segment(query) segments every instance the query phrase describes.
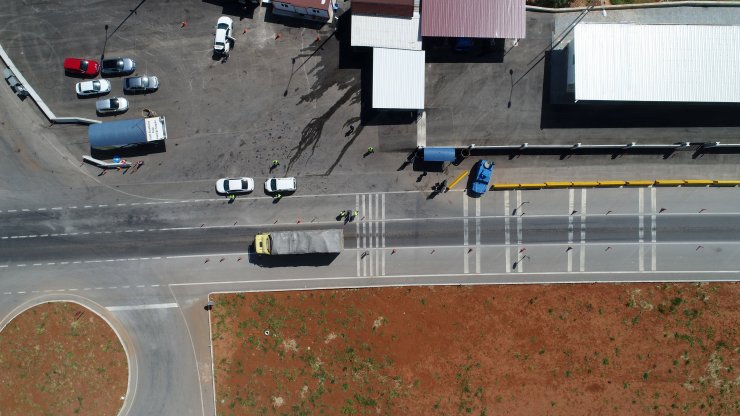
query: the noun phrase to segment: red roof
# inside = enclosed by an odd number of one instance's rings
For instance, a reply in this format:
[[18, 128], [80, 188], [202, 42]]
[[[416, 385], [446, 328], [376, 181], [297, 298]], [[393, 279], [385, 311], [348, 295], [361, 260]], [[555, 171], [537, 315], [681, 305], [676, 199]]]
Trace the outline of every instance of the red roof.
[[294, 6], [308, 8], [327, 10], [331, 7], [331, 0], [279, 0], [280, 2], [290, 4]]
[[414, 0], [352, 0], [352, 6], [351, 6], [353, 13], [362, 14], [386, 16], [412, 17], [414, 9]]
[[423, 0], [421, 12], [422, 36], [484, 38], [524, 38], [526, 33], [525, 26], [526, 19], [525, 0]]

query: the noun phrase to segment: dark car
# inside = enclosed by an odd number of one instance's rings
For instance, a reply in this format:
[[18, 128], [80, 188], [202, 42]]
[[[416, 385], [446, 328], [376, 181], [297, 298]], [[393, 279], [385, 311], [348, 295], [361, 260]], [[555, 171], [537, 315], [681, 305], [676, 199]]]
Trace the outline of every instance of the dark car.
[[146, 75], [131, 77], [125, 78], [123, 86], [124, 92], [130, 93], [145, 92], [152, 92], [157, 90], [159, 86], [158, 78], [156, 76]]
[[119, 57], [115, 58], [104, 59], [101, 63], [101, 73], [108, 76], [123, 75], [127, 75], [132, 73], [135, 71], [136, 65], [135, 61], [129, 58], [124, 58]]
[[64, 61], [64, 69], [67, 74], [84, 76], [91, 77], [95, 77], [99, 73], [100, 69], [98, 61], [76, 58], [66, 58]]

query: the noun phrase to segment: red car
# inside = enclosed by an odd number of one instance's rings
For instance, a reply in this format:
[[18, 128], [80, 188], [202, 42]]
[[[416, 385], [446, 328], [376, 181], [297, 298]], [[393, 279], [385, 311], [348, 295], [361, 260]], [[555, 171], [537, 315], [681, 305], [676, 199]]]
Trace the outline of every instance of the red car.
[[98, 62], [93, 60], [89, 60], [76, 58], [66, 58], [64, 61], [64, 68], [66, 73], [71, 74], [87, 76], [93, 77], [97, 76], [100, 70], [100, 66]]

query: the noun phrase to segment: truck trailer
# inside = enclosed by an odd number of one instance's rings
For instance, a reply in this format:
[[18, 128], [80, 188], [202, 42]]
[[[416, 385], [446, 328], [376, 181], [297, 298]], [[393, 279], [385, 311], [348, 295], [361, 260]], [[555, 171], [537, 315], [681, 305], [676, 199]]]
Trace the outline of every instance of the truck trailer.
[[152, 117], [148, 118], [116, 121], [92, 124], [88, 127], [88, 135], [91, 148], [100, 149], [108, 149], [136, 145], [154, 143], [152, 144], [162, 143], [167, 137], [167, 133], [165, 117]]
[[328, 230], [288, 231], [282, 231], [259, 233], [255, 236], [255, 250], [257, 254], [264, 255], [278, 255], [332, 253], [340, 253], [343, 248], [343, 231], [340, 229], [332, 229]]

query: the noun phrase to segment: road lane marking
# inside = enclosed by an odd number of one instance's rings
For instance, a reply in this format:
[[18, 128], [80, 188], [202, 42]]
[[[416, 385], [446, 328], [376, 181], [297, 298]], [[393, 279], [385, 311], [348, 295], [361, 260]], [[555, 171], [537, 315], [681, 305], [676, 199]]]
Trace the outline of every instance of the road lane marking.
[[106, 307], [107, 310], [113, 312], [117, 311], [140, 310], [162, 309], [177, 308], [180, 306], [176, 303], [162, 303], [158, 304], [152, 304], [136, 305], [116, 306], [112, 306]]
[[656, 272], [657, 266], [657, 253], [656, 249], [657, 233], [657, 189], [654, 187], [651, 188], [651, 213], [652, 211], [651, 220], [652, 241], [651, 252], [651, 270]]
[[[359, 217], [356, 223], [356, 247], [360, 249], [361, 241], [361, 228], [360, 223], [364, 217], [365, 213], [364, 208], [364, 204], [360, 206], [360, 195], [355, 195], [355, 204], [356, 208], [359, 212], [360, 219]], [[361, 255], [358, 250], [356, 253], [356, 262], [357, 276], [361, 276], [361, 261], [360, 257]]]
[[506, 248], [505, 253], [505, 269], [506, 273], [510, 273], [510, 268], [511, 260], [509, 244], [510, 244], [510, 213], [509, 209], [510, 205], [509, 198], [510, 200], [510, 191], [504, 191], [504, 235]]
[[386, 249], [385, 251], [386, 243], [385, 235], [386, 229], [386, 225], [385, 221], [386, 217], [386, 193], [381, 194], [382, 201], [381, 205], [382, 209], [381, 213], [382, 223], [381, 221], [382, 230], [381, 235], [382, 249], [383, 247], [382, 254], [382, 270], [381, 275], [385, 276], [386, 272]]
[[476, 206], [476, 236], [475, 259], [475, 267], [476, 273], [480, 273], [481, 269], [481, 265], [480, 261], [481, 259], [480, 255], [481, 237], [481, 222], [480, 218], [481, 208], [481, 198], [475, 198]]
[[[375, 245], [372, 247], [380, 247], [380, 224], [382, 224], [383, 219], [380, 215], [380, 194], [375, 194], [375, 216], [379, 218], [381, 222], [379, 223], [375, 223], [375, 231], [373, 235], [375, 238]], [[380, 258], [379, 253], [376, 249], [373, 253], [373, 260], [375, 264], [375, 275], [380, 275], [380, 270], [378, 267]]]
[[516, 271], [522, 274], [523, 270], [523, 255], [521, 255], [523, 251], [521, 246], [523, 239], [523, 227], [522, 223], [523, 221], [522, 216], [524, 215], [523, 204], [521, 196], [521, 190], [516, 190], [517, 209], [521, 209], [522, 213], [520, 214], [517, 212], [516, 222], [517, 226], [517, 254], [516, 252], [517, 260], [516, 259], [517, 266]]
[[463, 192], [462, 196], [463, 200], [463, 242], [463, 272], [465, 274], [469, 273], [469, 261], [468, 257], [467, 250], [469, 243], [469, 233], [468, 226], [469, 228], [468, 211], [468, 198]]
[[[644, 188], [639, 188], [638, 191], [638, 242], [643, 244], [644, 240]], [[638, 270], [642, 272], [644, 269], [644, 245], [640, 243], [639, 247]]]
[[587, 189], [583, 188], [581, 191], [581, 212], [580, 237], [579, 266], [579, 271], [585, 271], [586, 243], [586, 228], [587, 206]]
[[[573, 223], [574, 201], [575, 189], [569, 189], [569, 194], [568, 211], [569, 215], [568, 220], [568, 240], [569, 248], [573, 241], [573, 229], [574, 231]], [[567, 249], [567, 271], [572, 273], [572, 250]]]

